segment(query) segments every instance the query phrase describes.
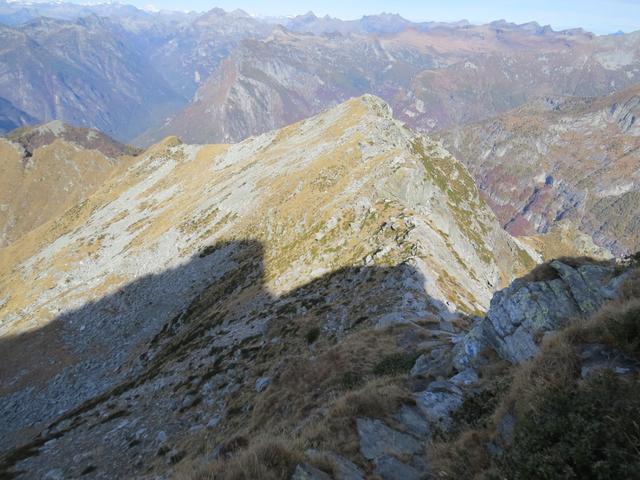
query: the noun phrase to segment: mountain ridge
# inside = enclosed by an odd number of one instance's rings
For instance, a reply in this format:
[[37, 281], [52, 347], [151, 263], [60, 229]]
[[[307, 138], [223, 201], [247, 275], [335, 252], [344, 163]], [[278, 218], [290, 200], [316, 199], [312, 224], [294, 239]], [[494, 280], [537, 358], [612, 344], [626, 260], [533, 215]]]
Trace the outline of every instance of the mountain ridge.
[[[47, 406], [53, 398], [66, 412], [108, 390], [142, 368], [134, 359], [162, 329], [179, 329], [181, 314], [195, 298], [207, 308], [223, 300], [225, 287], [247, 296], [259, 286], [248, 283], [246, 292], [232, 282], [249, 282], [260, 271], [260, 288], [279, 299], [269, 321], [258, 314], [265, 294], [255, 296], [255, 311], [249, 304], [240, 306], [230, 331], [217, 333], [219, 342], [232, 348], [285, 315], [287, 294], [306, 291], [303, 285], [316, 281], [332, 290], [330, 278], [352, 277], [380, 279], [379, 306], [352, 305], [376, 328], [443, 317], [443, 327], [461, 321], [458, 309], [474, 314], [487, 306], [493, 290], [536, 263], [535, 255], [500, 229], [492, 212], [483, 204], [467, 171], [438, 144], [411, 132], [392, 118], [388, 105], [370, 95], [348, 101], [316, 117], [235, 145], [188, 146], [170, 137], [125, 166], [92, 195], [59, 218], [41, 226], [0, 252], [3, 318], [0, 328], [4, 337], [25, 339], [21, 349], [44, 340], [70, 354], [44, 370], [39, 356], [16, 377], [9, 366], [3, 383], [14, 386], [3, 395], [2, 408], [14, 440], [27, 437], [26, 425], [56, 418]], [[328, 325], [337, 332], [351, 328], [354, 317], [343, 312]], [[39, 385], [44, 389], [34, 398], [28, 385]], [[402, 290], [385, 291], [384, 285], [403, 284]]]

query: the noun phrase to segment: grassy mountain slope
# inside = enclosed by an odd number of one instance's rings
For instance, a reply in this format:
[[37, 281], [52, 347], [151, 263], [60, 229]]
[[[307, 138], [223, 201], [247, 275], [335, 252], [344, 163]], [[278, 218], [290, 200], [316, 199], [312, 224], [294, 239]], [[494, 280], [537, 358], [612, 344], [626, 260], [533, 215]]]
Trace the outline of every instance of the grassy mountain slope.
[[[393, 354], [396, 336], [383, 333], [398, 328], [412, 343], [431, 337], [442, 343], [467, 323], [467, 315], [486, 310], [493, 291], [536, 263], [526, 250], [502, 230], [463, 166], [437, 143], [413, 133], [392, 118], [388, 105], [373, 96], [353, 99], [311, 119], [235, 145], [189, 146], [172, 137], [153, 147], [106, 182], [94, 195], [0, 252], [2, 359], [2, 396], [4, 467], [36, 475], [55, 467], [74, 475], [97, 469], [101, 475], [140, 475], [179, 461], [185, 454], [160, 448], [169, 438], [172, 445], [202, 442], [204, 432], [226, 439], [246, 418], [242, 405], [254, 395], [257, 378], [281, 372], [280, 366], [318, 341], [330, 346], [356, 331], [369, 331], [370, 340], [360, 345], [341, 344], [339, 356], [363, 351], [363, 368], [370, 369], [382, 344]], [[69, 463], [69, 451], [82, 445], [88, 454]], [[20, 351], [38, 351], [19, 369]], [[329, 374], [327, 395], [342, 387]], [[143, 427], [147, 440], [126, 439]], [[132, 447], [142, 461], [124, 461]], [[58, 437], [55, 450], [43, 445], [52, 435]], [[96, 451], [95, 438], [106, 435], [105, 445]], [[278, 409], [287, 410], [287, 400], [274, 398]], [[256, 417], [254, 429], [269, 418], [266, 413]], [[28, 450], [10, 448], [32, 439]], [[225, 418], [218, 429], [215, 417]]]

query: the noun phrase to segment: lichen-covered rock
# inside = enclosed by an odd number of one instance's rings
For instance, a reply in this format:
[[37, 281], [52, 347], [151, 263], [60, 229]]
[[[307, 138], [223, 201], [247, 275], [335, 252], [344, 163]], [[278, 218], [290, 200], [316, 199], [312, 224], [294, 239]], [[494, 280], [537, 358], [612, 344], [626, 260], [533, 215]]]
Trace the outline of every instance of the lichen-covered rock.
[[477, 360], [479, 353], [484, 346], [490, 346], [496, 350], [501, 357], [513, 363], [520, 363], [536, 355], [539, 350], [539, 344], [544, 334], [556, 331], [564, 326], [569, 319], [579, 317], [587, 317], [599, 309], [605, 302], [614, 298], [625, 274], [619, 275], [614, 264], [602, 264], [590, 263], [574, 266], [556, 260], [549, 264], [555, 277], [538, 281], [516, 280], [507, 288], [495, 294], [486, 317], [477, 323], [468, 334], [464, 335], [454, 348], [454, 365], [459, 368], [471, 365]]

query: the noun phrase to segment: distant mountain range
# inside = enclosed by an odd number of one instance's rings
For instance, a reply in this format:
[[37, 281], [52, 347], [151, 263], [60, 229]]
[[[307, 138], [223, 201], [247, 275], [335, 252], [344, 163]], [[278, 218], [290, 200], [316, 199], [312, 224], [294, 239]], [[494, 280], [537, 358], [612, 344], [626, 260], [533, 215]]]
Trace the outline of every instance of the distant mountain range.
[[[152, 12], [114, 3], [94, 6], [58, 3], [0, 2], [0, 96], [12, 105], [11, 119], [0, 125], [5, 132], [16, 126], [58, 119], [76, 125], [98, 129], [122, 141], [150, 144], [169, 134], [179, 134], [187, 141], [208, 142], [237, 141], [309, 116], [358, 94], [373, 93], [389, 101], [399, 118], [420, 131], [433, 131], [481, 120], [516, 107], [540, 95], [604, 95], [639, 82], [639, 34], [598, 37], [578, 29], [559, 32], [535, 23], [517, 25], [502, 21], [476, 27], [465, 21], [453, 23], [426, 22], [414, 23], [393, 14], [373, 15], [352, 22], [309, 14], [291, 18], [259, 19], [238, 10], [229, 13], [217, 8], [205, 13]], [[8, 117], [7, 106], [0, 105], [0, 118]]]
[[568, 221], [617, 254], [631, 253], [640, 246], [640, 85], [607, 96], [594, 98], [553, 96], [541, 98], [491, 120], [451, 130], [443, 134], [446, 145], [470, 168], [486, 198], [507, 230], [516, 235], [527, 235], [548, 232], [560, 222]]

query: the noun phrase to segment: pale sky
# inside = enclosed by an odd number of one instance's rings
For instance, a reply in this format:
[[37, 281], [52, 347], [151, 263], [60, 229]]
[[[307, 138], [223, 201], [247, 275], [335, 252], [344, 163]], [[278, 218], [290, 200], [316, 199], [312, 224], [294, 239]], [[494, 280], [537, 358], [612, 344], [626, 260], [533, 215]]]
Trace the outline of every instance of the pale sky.
[[[627, 32], [640, 30], [640, 0], [538, 0], [534, 1], [502, 0], [350, 0], [315, 0], [302, 2], [298, 0], [273, 0], [269, 1], [251, 0], [131, 0], [119, 2], [132, 4], [142, 8], [151, 6], [163, 9], [205, 11], [217, 6], [226, 10], [240, 8], [253, 15], [270, 16], [281, 16], [301, 14], [311, 10], [320, 16], [327, 14], [344, 19], [355, 19], [367, 14], [374, 14], [383, 12], [398, 13], [411, 20], [453, 21], [463, 19], [467, 19], [473, 23], [486, 22], [503, 18], [509, 21], [520, 23], [535, 21], [543, 25], [548, 24], [557, 29], [563, 28], [582, 27], [596, 33], [611, 33], [621, 30]], [[72, 0], [78, 3], [101, 3], [96, 0]]]

